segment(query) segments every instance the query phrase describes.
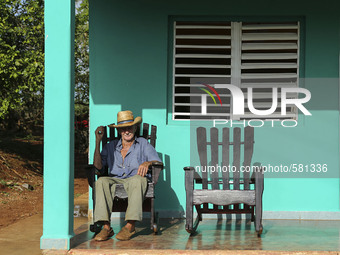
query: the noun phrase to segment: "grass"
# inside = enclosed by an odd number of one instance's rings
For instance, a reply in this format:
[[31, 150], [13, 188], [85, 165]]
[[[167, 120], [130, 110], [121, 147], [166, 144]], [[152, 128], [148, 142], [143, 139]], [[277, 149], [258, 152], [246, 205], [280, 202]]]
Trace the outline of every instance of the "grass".
[[0, 180], [0, 185], [7, 187], [12, 187], [18, 185], [18, 184], [12, 181], [8, 181], [1, 179]]
[[4, 191], [0, 191], [0, 194], [3, 194], [5, 196], [9, 196], [10, 194], [8, 192]]

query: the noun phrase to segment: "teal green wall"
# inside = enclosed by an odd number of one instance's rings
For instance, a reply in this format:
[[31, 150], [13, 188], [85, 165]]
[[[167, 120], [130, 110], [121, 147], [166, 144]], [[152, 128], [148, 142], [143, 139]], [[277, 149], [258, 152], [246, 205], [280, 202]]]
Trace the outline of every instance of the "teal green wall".
[[[193, 16], [197, 18], [223, 16], [227, 19], [231, 17], [241, 20], [246, 17], [254, 20], [268, 18], [279, 21], [287, 17], [300, 17], [303, 21], [302, 70], [306, 79], [303, 86], [311, 91], [312, 99], [306, 106], [313, 116], [309, 117], [299, 116], [299, 126], [295, 128], [265, 127], [255, 129], [255, 149], [254, 160], [266, 165], [298, 163], [308, 164], [327, 163], [330, 172], [339, 173], [339, 112], [338, 108], [339, 46], [339, 4], [337, 0], [320, 2], [291, 0], [287, 1], [253, 1], [249, 0], [237, 1], [214, 0], [210, 1], [152, 1], [143, 0], [119, 1], [107, 0], [97, 1], [91, 0], [90, 5], [90, 91], [91, 98], [90, 117], [90, 153], [92, 158], [94, 147], [94, 130], [99, 125], [106, 125], [116, 121], [116, 112], [122, 109], [130, 109], [138, 116], [142, 116], [145, 122], [153, 123], [158, 126], [157, 150], [162, 154], [166, 166], [157, 191], [157, 209], [182, 211], [185, 206], [184, 174], [183, 167], [190, 164], [189, 144], [190, 140], [189, 122], [183, 121], [171, 121], [171, 57], [169, 57], [172, 45], [170, 40], [172, 31], [169, 32], [170, 21], [179, 16]], [[339, 178], [290, 178], [286, 179], [268, 178], [265, 181], [264, 210], [273, 211], [339, 211]]]

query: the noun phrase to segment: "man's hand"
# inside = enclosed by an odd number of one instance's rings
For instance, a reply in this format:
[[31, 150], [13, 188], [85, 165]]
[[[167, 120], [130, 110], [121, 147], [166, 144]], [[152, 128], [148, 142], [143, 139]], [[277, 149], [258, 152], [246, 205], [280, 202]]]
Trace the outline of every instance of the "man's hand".
[[147, 173], [149, 168], [152, 164], [152, 162], [145, 162], [143, 163], [139, 166], [137, 174], [143, 177], [145, 177], [145, 176]]
[[104, 133], [104, 126], [100, 126], [96, 129], [95, 133], [96, 137], [96, 141], [99, 142], [102, 140]]

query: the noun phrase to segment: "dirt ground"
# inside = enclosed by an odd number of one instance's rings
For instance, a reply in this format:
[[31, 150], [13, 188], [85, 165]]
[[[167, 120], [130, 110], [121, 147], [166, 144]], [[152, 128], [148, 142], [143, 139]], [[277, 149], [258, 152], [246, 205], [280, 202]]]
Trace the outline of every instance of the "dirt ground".
[[[25, 218], [43, 211], [43, 142], [41, 137], [31, 137], [21, 138], [0, 136], [0, 225], [0, 229], [16, 222], [21, 219]], [[75, 198], [88, 191], [88, 187], [86, 175], [83, 166], [87, 164], [87, 155], [76, 155], [75, 156], [75, 168], [74, 191]]]

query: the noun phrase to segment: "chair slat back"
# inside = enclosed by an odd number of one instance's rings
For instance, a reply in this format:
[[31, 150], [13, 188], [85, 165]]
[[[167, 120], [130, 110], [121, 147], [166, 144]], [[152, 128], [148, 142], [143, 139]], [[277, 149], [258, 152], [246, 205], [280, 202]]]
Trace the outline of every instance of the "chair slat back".
[[[200, 128], [197, 128], [197, 145], [200, 161], [200, 163], [202, 167], [206, 167], [208, 166], [207, 161], [207, 142], [206, 129], [202, 127], [198, 127]], [[202, 187], [203, 189], [207, 189], [208, 187], [208, 175], [207, 171], [202, 171]]]
[[[210, 131], [210, 139], [211, 157], [211, 166], [214, 167], [212, 168], [217, 167], [218, 163], [218, 129], [216, 128], [211, 128]], [[211, 172], [212, 185], [212, 189], [219, 189], [219, 183], [218, 185], [219, 178], [219, 174], [216, 168], [215, 171]]]
[[[254, 135], [254, 128], [252, 128], [248, 126], [248, 127], [245, 128], [244, 135], [244, 161], [243, 166], [246, 167], [250, 166], [253, 153]], [[246, 171], [242, 174], [244, 174], [244, 188], [245, 190], [249, 190], [250, 188], [250, 171]]]
[[[229, 155], [230, 141], [229, 128], [223, 128], [222, 139], [222, 166], [229, 166], [230, 157]], [[222, 171], [223, 185], [223, 189], [225, 190], [229, 190], [230, 188], [229, 179], [230, 181], [230, 176], [229, 171]]]
[[108, 142], [107, 131], [105, 127], [104, 130], [103, 137], [101, 143], [102, 141], [102, 145], [106, 144]]
[[233, 139], [233, 165], [234, 169], [233, 174], [233, 189], [235, 190], [239, 190], [240, 188], [240, 166], [241, 146], [241, 129], [239, 128], [234, 128], [233, 133], [234, 134]]
[[[241, 128], [238, 127], [233, 129], [233, 140], [230, 142], [230, 128], [222, 128], [222, 141], [219, 143], [219, 138], [218, 129], [214, 127], [210, 129], [210, 141], [207, 141], [207, 135], [206, 128], [200, 126], [197, 130], [197, 146], [201, 165], [202, 189], [208, 189], [208, 183], [212, 183], [212, 189], [221, 189], [220, 184], [223, 184], [222, 188], [226, 190], [232, 189], [237, 190], [250, 190], [250, 171], [240, 171], [242, 155], [243, 153], [243, 169], [252, 170], [250, 169], [253, 152], [254, 136], [254, 127], [248, 127], [244, 128], [243, 137], [243, 143], [241, 140]], [[230, 155], [231, 151], [233, 155], [232, 160], [232, 166], [230, 166]], [[219, 165], [219, 157], [222, 153], [222, 165]], [[208, 146], [210, 146], [210, 160], [208, 163], [208, 152], [209, 154]], [[209, 169], [213, 169], [216, 171], [209, 171]], [[219, 180], [222, 176], [222, 182]], [[222, 149], [221, 153], [218, 152]], [[220, 175], [219, 172], [223, 172]]]
[[149, 140], [150, 143], [155, 149], [156, 145], [156, 137], [157, 127], [153, 125], [151, 125], [151, 134]]
[[145, 123], [143, 123], [143, 127], [142, 136], [143, 137], [146, 139], [148, 139], [149, 131], [149, 124]]
[[117, 130], [113, 127], [109, 127], [109, 141], [114, 140], [116, 137], [115, 130]]

